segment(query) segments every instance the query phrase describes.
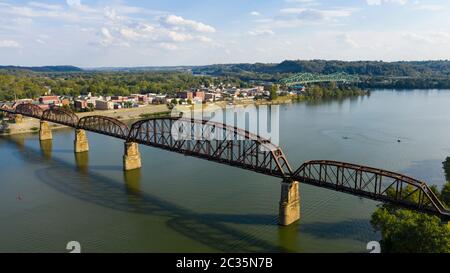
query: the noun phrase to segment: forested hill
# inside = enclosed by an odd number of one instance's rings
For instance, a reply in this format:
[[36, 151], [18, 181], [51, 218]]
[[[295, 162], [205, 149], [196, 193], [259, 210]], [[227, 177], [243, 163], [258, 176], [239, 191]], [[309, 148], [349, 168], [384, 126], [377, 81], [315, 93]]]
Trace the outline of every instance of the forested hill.
[[55, 72], [79, 72], [83, 71], [83, 69], [73, 66], [46, 66], [34, 67], [14, 66], [0, 66], [0, 70], [17, 71], [23, 71], [44, 72], [48, 72], [46, 73]]
[[354, 61], [350, 62], [340, 61], [310, 60], [312, 61], [294, 60], [287, 60], [277, 64], [266, 64], [262, 63], [250, 64], [223, 64], [193, 67], [192, 69], [194, 73], [202, 74], [217, 75], [256, 73], [270, 74], [301, 73], [309, 73], [328, 74], [338, 72], [346, 72], [350, 74], [355, 74], [369, 76], [398, 77], [448, 77], [450, 74], [450, 61], [424, 61], [402, 62], [363, 61]]

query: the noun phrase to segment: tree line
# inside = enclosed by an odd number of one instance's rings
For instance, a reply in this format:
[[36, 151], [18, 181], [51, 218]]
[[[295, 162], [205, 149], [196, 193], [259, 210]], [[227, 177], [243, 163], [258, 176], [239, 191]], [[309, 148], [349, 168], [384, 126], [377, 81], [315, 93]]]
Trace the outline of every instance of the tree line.
[[181, 90], [203, 86], [207, 87], [212, 85], [227, 84], [239, 87], [246, 87], [250, 85], [239, 79], [230, 77], [195, 76], [190, 73], [172, 72], [135, 72], [131, 73], [121, 72], [82, 72], [60, 73], [37, 73], [26, 71], [11, 71], [5, 70], [0, 72], [0, 101], [11, 100], [18, 98], [33, 98], [47, 93], [51, 89], [52, 94], [76, 96], [91, 93], [94, 95], [123, 95], [153, 93], [173, 93]]

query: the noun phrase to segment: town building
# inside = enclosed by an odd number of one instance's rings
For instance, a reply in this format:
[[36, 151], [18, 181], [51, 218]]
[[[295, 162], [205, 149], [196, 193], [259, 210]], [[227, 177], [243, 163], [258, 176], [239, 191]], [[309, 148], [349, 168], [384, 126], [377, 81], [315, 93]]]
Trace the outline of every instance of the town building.
[[100, 100], [96, 100], [95, 107], [95, 109], [100, 110], [109, 110], [114, 109], [114, 103], [111, 99], [111, 101]]

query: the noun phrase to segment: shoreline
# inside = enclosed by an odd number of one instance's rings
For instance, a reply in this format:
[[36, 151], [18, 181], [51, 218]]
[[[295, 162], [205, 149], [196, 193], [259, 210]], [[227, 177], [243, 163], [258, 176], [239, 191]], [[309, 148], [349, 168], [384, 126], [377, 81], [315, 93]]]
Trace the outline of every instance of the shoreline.
[[[165, 114], [173, 111], [165, 104], [158, 105], [151, 105], [135, 108], [126, 108], [110, 110], [97, 110], [90, 112], [84, 112], [74, 113], [80, 118], [95, 115], [100, 115], [114, 118], [122, 121], [137, 120]], [[234, 101], [231, 105], [226, 101], [213, 102], [202, 104], [201, 110], [207, 110], [207, 108], [216, 106], [224, 109], [228, 106], [244, 106], [253, 104], [257, 106], [262, 105], [282, 105], [303, 102], [307, 102], [307, 100], [298, 100], [297, 97], [291, 96], [281, 96], [274, 100], [254, 100], [246, 99]], [[28, 117], [24, 117], [21, 123], [16, 123], [3, 120], [0, 126], [0, 136], [8, 136], [22, 134], [39, 133], [40, 120]], [[176, 105], [177, 110], [186, 111], [195, 111], [193, 105]], [[69, 128], [68, 126], [56, 124], [49, 122], [51, 129], [54, 130]]]

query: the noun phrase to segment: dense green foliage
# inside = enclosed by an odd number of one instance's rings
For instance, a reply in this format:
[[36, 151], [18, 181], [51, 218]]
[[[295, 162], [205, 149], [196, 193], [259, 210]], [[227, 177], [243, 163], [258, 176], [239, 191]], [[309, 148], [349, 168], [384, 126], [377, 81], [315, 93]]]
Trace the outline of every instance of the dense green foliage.
[[384, 207], [376, 210], [372, 217], [372, 225], [382, 233], [381, 250], [386, 253], [450, 253], [450, 229], [445, 225], [443, 225], [438, 217], [428, 215], [401, 209], [397, 210], [390, 210]]
[[0, 70], [24, 71], [45, 72], [79, 72], [83, 71], [82, 69], [74, 66], [51, 66], [31, 67], [11, 66], [0, 66]]
[[[450, 253], [450, 227], [441, 223], [441, 220], [437, 217], [402, 209], [399, 209], [389, 205], [384, 205], [378, 208], [372, 216], [371, 222], [376, 231], [380, 231], [382, 235], [381, 247], [383, 252], [412, 253]], [[431, 188], [444, 203], [448, 207], [450, 207], [450, 182], [447, 182], [439, 193], [436, 187]], [[450, 176], [450, 159], [448, 156], [443, 165], [447, 180]], [[416, 201], [419, 197], [417, 192], [410, 197]], [[412, 188], [408, 188], [405, 194], [411, 193]]]
[[338, 85], [334, 83], [330, 83], [328, 84], [314, 85], [306, 89], [305, 96], [308, 99], [318, 100], [322, 99], [335, 98], [341, 98], [355, 96], [359, 96], [368, 94], [369, 93], [357, 87], [349, 85]]
[[296, 60], [287, 60], [277, 64], [265, 64], [261, 63], [251, 64], [229, 64], [194, 67], [193, 70], [196, 73], [201, 73], [219, 75], [224, 75], [232, 73], [255, 73], [270, 74], [301, 73], [306, 73], [329, 74], [339, 72], [345, 72], [350, 74], [354, 74], [370, 76], [397, 77], [413, 77], [422, 76], [426, 77], [435, 76], [439, 76], [448, 77], [450, 70], [450, 61], [432, 61], [410, 62], [393, 62], [371, 61], [355, 61], [351, 62], [339, 61], [311, 60], [312, 61]]
[[215, 65], [196, 67], [192, 68], [193, 73], [221, 76], [226, 75], [236, 77], [244, 81], [278, 81], [283, 78], [299, 73], [329, 74], [339, 72], [344, 72], [359, 75], [362, 81], [359, 87], [366, 88], [397, 88], [418, 89], [425, 88], [450, 89], [450, 61], [432, 61], [408, 62], [356, 61], [352, 62], [316, 60], [306, 61], [298, 60], [296, 61], [285, 61], [279, 64], [265, 64], [261, 63], [251, 64], [235, 64]]
[[[191, 67], [173, 67], [121, 68], [94, 70], [85, 71], [73, 66], [21, 67], [5, 66], [0, 68], [0, 100], [10, 100], [16, 98], [34, 97], [44, 94], [50, 87], [54, 94], [74, 96], [91, 92], [95, 95], [127, 95], [133, 93], [172, 93], [178, 90], [212, 84], [217, 85], [221, 83], [233, 85], [239, 87], [249, 87], [254, 83], [277, 82], [296, 73], [307, 73], [328, 74], [338, 72], [344, 72], [358, 75], [362, 81], [358, 84], [359, 88], [425, 88], [450, 89], [450, 61], [396, 62], [359, 61], [353, 62], [315, 60], [309, 61], [299, 61], [287, 61], [277, 64], [232, 64]], [[307, 96], [315, 98], [348, 96], [359, 93], [357, 88], [335, 88], [328, 86], [321, 85], [311, 88]]]
[[227, 77], [195, 76], [189, 73], [169, 72], [137, 72], [133, 73], [117, 72], [61, 73], [42, 73], [20, 72], [0, 72], [0, 101], [5, 100], [11, 100], [15, 98], [31, 98], [39, 96], [51, 89], [53, 94], [77, 96], [81, 94], [86, 94], [90, 92], [94, 95], [126, 95], [138, 93], [172, 93], [181, 90], [196, 87], [203, 85], [208, 86], [212, 84], [217, 85], [221, 83], [234, 85], [240, 87], [244, 87], [248, 85], [240, 80]]

